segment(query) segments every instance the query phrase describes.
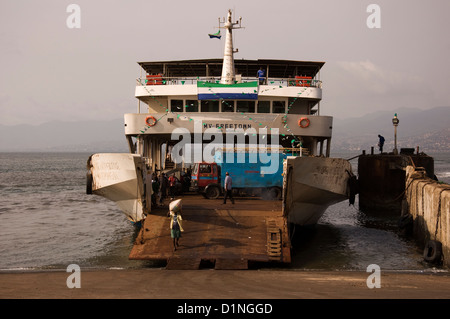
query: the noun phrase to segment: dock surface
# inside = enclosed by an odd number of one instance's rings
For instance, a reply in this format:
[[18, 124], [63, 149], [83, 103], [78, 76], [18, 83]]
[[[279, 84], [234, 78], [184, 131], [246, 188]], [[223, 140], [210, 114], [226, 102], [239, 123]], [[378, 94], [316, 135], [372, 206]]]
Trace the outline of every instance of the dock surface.
[[281, 201], [274, 201], [249, 198], [235, 198], [235, 205], [229, 201], [223, 205], [223, 199], [209, 200], [200, 195], [187, 195], [182, 197], [183, 201], [182, 214], [184, 231], [180, 239], [180, 246], [174, 251], [169, 225], [171, 219], [167, 216], [169, 199], [164, 206], [153, 210], [146, 218], [130, 254], [129, 259], [167, 261], [166, 269], [198, 269], [205, 265], [217, 269], [248, 269], [248, 262], [276, 262], [287, 263], [291, 262], [290, 251], [290, 243], [287, 224], [282, 214]]
[[[43, 299], [95, 299], [104, 298], [145, 300], [152, 306], [151, 300], [170, 299], [180, 299], [177, 304], [184, 304], [185, 300], [202, 299], [222, 299], [226, 302], [239, 302], [239, 299], [256, 299], [253, 303], [259, 303], [258, 299], [291, 299], [296, 302], [291, 306], [298, 310], [300, 299], [415, 299], [414, 306], [418, 299], [450, 299], [450, 276], [448, 272], [438, 273], [413, 272], [415, 273], [381, 271], [381, 288], [368, 288], [367, 279], [371, 274], [364, 271], [310, 271], [294, 270], [290, 271], [280, 270], [230, 270], [220, 271], [202, 270], [198, 271], [180, 270], [171, 271], [157, 268], [118, 270], [86, 270], [81, 268], [81, 288], [68, 288], [66, 282], [69, 275], [65, 270], [55, 271], [16, 273], [0, 273], [0, 299], [20, 299], [24, 298]], [[398, 308], [404, 315], [405, 309], [425, 309], [412, 306], [406, 307], [400, 303]], [[163, 307], [163, 311], [177, 311], [176, 303], [173, 308]], [[274, 312], [279, 312], [280, 308], [274, 308]], [[99, 307], [104, 315], [105, 309]]]

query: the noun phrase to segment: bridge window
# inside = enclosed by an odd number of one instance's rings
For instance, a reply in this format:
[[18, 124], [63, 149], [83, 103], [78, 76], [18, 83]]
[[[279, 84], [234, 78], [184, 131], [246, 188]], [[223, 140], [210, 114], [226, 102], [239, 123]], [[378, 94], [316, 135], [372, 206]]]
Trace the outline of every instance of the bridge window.
[[237, 101], [237, 112], [244, 113], [254, 113], [255, 111], [255, 102], [253, 101]]
[[273, 108], [272, 113], [285, 113], [285, 101], [273, 101]]
[[185, 108], [185, 112], [198, 112], [198, 100], [186, 100]]
[[201, 103], [201, 112], [219, 112], [219, 101], [215, 100], [202, 100]]
[[270, 101], [258, 101], [258, 106], [257, 113], [270, 113]]
[[224, 112], [234, 112], [235, 110], [234, 105], [234, 101], [221, 100], [221, 111]]
[[171, 100], [170, 103], [171, 108], [170, 108], [172, 112], [183, 112], [183, 100]]

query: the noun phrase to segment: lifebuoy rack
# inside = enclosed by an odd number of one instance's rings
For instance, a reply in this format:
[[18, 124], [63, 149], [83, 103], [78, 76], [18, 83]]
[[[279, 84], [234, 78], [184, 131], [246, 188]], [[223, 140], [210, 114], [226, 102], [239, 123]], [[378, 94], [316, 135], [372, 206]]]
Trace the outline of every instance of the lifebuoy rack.
[[308, 76], [295, 76], [295, 78], [296, 86], [309, 87], [310, 87], [312, 79], [312, 77]]
[[146, 75], [146, 85], [162, 85], [163, 83], [163, 81], [162, 74], [157, 74], [155, 75]]

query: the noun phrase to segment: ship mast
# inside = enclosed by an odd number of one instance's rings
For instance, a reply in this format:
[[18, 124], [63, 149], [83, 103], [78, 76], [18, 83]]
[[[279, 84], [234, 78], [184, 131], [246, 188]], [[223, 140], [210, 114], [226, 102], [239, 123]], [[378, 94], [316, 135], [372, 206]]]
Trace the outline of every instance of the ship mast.
[[[219, 20], [219, 28], [223, 28], [226, 29], [226, 37], [224, 53], [222, 72], [221, 79], [220, 83], [225, 84], [233, 84], [235, 80], [235, 74], [234, 59], [233, 54], [239, 51], [233, 49], [232, 29], [238, 29], [242, 28], [241, 23], [242, 18], [240, 16], [239, 20], [234, 23], [232, 21], [232, 13], [231, 8], [228, 12], [228, 16], [226, 21], [224, 17], [222, 21]], [[221, 22], [223, 24], [223, 27], [220, 26]]]

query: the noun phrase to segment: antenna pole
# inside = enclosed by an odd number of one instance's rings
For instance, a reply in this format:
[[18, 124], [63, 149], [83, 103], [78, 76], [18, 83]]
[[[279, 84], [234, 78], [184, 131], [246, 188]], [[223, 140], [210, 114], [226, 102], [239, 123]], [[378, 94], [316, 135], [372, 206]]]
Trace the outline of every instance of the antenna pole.
[[[233, 48], [232, 29], [238, 29], [242, 28], [241, 23], [242, 18], [234, 23], [232, 21], [232, 12], [231, 8], [228, 12], [228, 16], [225, 21], [225, 17], [222, 22], [221, 22], [219, 17], [219, 28], [223, 28], [226, 29], [226, 37], [224, 53], [223, 64], [221, 79], [220, 83], [225, 84], [233, 84], [235, 80], [234, 54], [234, 53], [238, 51]], [[223, 27], [220, 27], [220, 22], [223, 23]]]

